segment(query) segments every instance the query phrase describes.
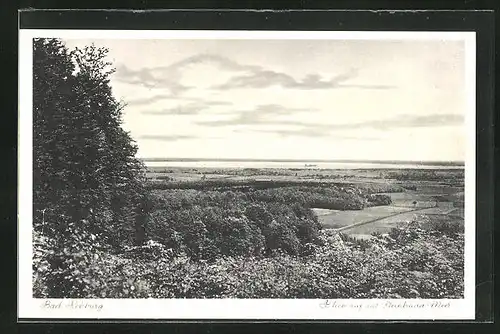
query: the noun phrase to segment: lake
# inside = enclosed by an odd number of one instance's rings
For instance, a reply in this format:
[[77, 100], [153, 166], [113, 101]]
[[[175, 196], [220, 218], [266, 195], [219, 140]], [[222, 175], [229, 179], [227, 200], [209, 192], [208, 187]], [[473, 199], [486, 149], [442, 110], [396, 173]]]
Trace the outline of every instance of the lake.
[[168, 160], [164, 161], [144, 161], [145, 165], [149, 167], [177, 167], [200, 168], [256, 168], [307, 169], [463, 169], [463, 166], [457, 165], [444, 164], [440, 165], [436, 163], [429, 164], [412, 162], [405, 163], [379, 162], [343, 162], [327, 161], [323, 162], [307, 161], [285, 161], [235, 160]]

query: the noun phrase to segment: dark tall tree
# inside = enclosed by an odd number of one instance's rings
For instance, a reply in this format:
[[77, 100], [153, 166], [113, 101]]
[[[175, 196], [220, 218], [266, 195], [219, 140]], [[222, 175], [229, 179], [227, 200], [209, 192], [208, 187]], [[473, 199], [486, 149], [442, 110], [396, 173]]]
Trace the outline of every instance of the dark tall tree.
[[144, 227], [144, 194], [141, 163], [135, 158], [137, 148], [129, 135], [122, 127], [122, 112], [124, 105], [114, 98], [110, 84], [110, 77], [114, 70], [106, 60], [107, 50], [93, 45], [70, 52], [61, 40], [54, 39], [34, 39], [33, 118], [34, 136], [33, 140], [34, 156], [34, 195], [35, 223], [44, 222], [48, 230], [60, 237], [68, 233], [67, 223], [84, 224], [88, 232], [97, 233], [114, 246], [142, 242]]

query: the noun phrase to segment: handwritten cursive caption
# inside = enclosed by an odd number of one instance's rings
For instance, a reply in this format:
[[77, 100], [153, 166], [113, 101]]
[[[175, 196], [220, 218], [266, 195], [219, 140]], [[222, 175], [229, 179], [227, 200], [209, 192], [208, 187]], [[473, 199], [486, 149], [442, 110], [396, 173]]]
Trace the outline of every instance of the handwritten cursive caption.
[[333, 300], [325, 300], [319, 304], [319, 307], [323, 309], [335, 309], [339, 310], [346, 309], [356, 310], [367, 309], [371, 309], [371, 310], [380, 308], [385, 309], [418, 309], [428, 308], [439, 309], [450, 308], [451, 306], [450, 302], [433, 301], [429, 302], [419, 301], [392, 301], [370, 302], [340, 302]]
[[103, 304], [99, 303], [92, 303], [72, 300], [68, 301], [61, 301], [53, 302], [55, 301], [45, 300], [41, 305], [42, 309], [55, 310], [65, 309], [76, 310], [94, 310], [100, 312], [103, 308]]

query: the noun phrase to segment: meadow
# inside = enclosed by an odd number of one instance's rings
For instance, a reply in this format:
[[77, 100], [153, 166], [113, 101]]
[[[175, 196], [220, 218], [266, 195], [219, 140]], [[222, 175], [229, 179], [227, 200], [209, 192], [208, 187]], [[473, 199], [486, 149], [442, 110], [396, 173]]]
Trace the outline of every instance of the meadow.
[[[458, 169], [440, 170], [429, 170], [407, 169], [396, 170], [366, 169], [334, 170], [309, 168], [297, 169], [248, 168], [244, 169], [230, 168], [219, 169], [213, 168], [182, 168], [152, 167], [147, 171], [153, 189], [179, 189], [194, 188], [208, 190], [234, 190], [247, 193], [257, 189], [272, 189], [285, 193], [295, 188], [303, 194], [320, 193], [327, 189], [333, 189], [338, 194], [348, 189], [364, 198], [365, 203], [353, 197], [349, 199], [352, 209], [344, 206], [335, 207], [325, 199], [308, 202], [301, 198], [301, 202], [312, 209], [324, 229], [334, 229], [377, 219], [382, 219], [375, 223], [362, 229], [365, 234], [381, 231], [380, 227], [384, 226], [384, 231], [413, 219], [416, 215], [431, 217], [443, 216], [457, 220], [463, 219], [464, 201], [463, 170]], [[367, 200], [371, 196], [379, 196], [380, 200], [374, 205]], [[362, 231], [358, 227], [357, 232]]]

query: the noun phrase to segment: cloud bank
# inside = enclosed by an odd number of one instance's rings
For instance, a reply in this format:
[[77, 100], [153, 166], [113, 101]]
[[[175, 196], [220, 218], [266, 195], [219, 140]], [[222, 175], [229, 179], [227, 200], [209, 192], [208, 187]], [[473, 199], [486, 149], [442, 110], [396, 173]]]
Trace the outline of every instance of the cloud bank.
[[345, 84], [343, 83], [355, 78], [358, 76], [359, 69], [353, 68], [346, 72], [335, 75], [325, 79], [320, 75], [316, 73], [307, 74], [303, 79], [298, 80], [291, 76], [286, 74], [268, 69], [261, 68], [244, 75], [235, 76], [226, 83], [213, 88], [225, 90], [230, 89], [248, 88], [257, 89], [261, 89], [276, 86], [293, 89], [311, 90], [320, 89], [351, 88], [368, 89], [390, 89], [395, 87], [388, 85], [366, 84]]
[[142, 114], [147, 115], [194, 115], [201, 114], [208, 111], [209, 108], [216, 106], [228, 106], [233, 104], [226, 101], [216, 101], [204, 100], [200, 99], [199, 101], [183, 104], [181, 104], [171, 108], [156, 109], [148, 110], [141, 111]]
[[351, 84], [345, 83], [358, 77], [360, 69], [352, 68], [344, 72], [324, 78], [319, 73], [310, 73], [301, 78], [295, 78], [290, 75], [268, 67], [248, 64], [242, 64], [223, 56], [211, 54], [198, 54], [166, 66], [148, 67], [133, 69], [124, 64], [118, 65], [115, 76], [116, 80], [123, 83], [140, 86], [150, 89], [160, 89], [169, 92], [141, 100], [130, 101], [131, 104], [148, 104], [166, 98], [176, 98], [198, 87], [196, 82], [185, 83], [186, 72], [190, 70], [196, 71], [201, 66], [209, 67], [216, 73], [226, 73], [230, 78], [224, 83], [211, 85], [208, 89], [216, 91], [225, 91], [235, 89], [263, 89], [274, 86], [278, 86], [289, 89], [312, 90], [347, 88], [370, 89], [390, 89], [395, 87], [389, 85], [369, 84]]

